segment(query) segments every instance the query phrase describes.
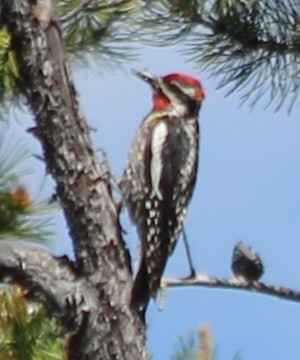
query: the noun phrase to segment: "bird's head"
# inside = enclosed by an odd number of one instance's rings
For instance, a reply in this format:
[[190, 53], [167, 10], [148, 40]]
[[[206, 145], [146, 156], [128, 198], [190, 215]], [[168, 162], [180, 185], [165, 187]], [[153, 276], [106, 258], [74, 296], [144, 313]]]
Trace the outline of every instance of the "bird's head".
[[162, 77], [157, 77], [145, 72], [134, 72], [138, 77], [150, 84], [153, 90], [153, 106], [154, 110], [165, 110], [171, 107], [182, 106], [187, 104], [199, 107], [205, 98], [205, 93], [200, 81], [188, 75], [180, 73], [172, 73]]

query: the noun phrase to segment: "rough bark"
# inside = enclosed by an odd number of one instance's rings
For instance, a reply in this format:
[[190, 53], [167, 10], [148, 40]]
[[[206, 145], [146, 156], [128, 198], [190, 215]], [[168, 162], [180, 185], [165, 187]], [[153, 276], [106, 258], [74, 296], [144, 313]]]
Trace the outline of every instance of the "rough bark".
[[[144, 345], [144, 328], [136, 314], [132, 313], [128, 301], [132, 284], [132, 277], [128, 252], [124, 243], [118, 218], [118, 210], [111, 193], [108, 166], [104, 157], [97, 159], [90, 139], [88, 126], [79, 108], [75, 88], [68, 72], [65, 53], [57, 15], [50, 0], [39, 1], [33, 0], [3, 0], [1, 7], [1, 21], [8, 29], [12, 37], [12, 45], [19, 63], [22, 82], [22, 91], [34, 115], [36, 126], [32, 131], [41, 143], [47, 169], [56, 181], [57, 189], [73, 242], [75, 257], [75, 262], [62, 261], [40, 249], [30, 250], [26, 248], [3, 245], [12, 261], [21, 265], [16, 274], [16, 266], [9, 272], [10, 264], [1, 261], [1, 276], [7, 272], [12, 275], [12, 279], [32, 289], [44, 293], [46, 300], [52, 302], [54, 294], [58, 297], [51, 309], [59, 309], [64, 316], [57, 316], [70, 333], [70, 324], [74, 324], [69, 343], [70, 359], [145, 359], [147, 356]], [[54, 292], [50, 289], [59, 288], [64, 282], [68, 293]], [[46, 275], [44, 281], [40, 281], [42, 272]], [[44, 259], [39, 266], [37, 260], [40, 257]], [[40, 272], [40, 277], [33, 276], [36, 271]]]

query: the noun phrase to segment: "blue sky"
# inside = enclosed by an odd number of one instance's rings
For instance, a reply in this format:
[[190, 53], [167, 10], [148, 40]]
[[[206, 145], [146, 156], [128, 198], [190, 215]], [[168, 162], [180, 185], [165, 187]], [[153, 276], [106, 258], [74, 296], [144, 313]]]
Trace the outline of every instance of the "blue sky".
[[[200, 78], [206, 90], [207, 98], [200, 113], [201, 135], [200, 166], [196, 188], [187, 218], [186, 225], [194, 261], [198, 271], [226, 277], [231, 276], [230, 263], [233, 246], [239, 240], [244, 240], [260, 253], [266, 266], [263, 281], [300, 288], [300, 124], [298, 107], [288, 116], [285, 109], [273, 114], [272, 108], [262, 111], [260, 104], [252, 113], [246, 105], [239, 108], [240, 101], [238, 92], [225, 99], [225, 91], [216, 90], [217, 82], [208, 78], [207, 73], [200, 73], [178, 53], [176, 48], [145, 48], [140, 58], [127, 66], [125, 71], [115, 71], [93, 64], [92, 69], [76, 70], [74, 74], [83, 110], [90, 125], [97, 130], [92, 136], [96, 148], [104, 148], [107, 152], [113, 171], [117, 177], [121, 175], [131, 141], [141, 121], [151, 108], [150, 88], [131, 74], [130, 69], [147, 69], [154, 73], [163, 75], [172, 72], [185, 72]], [[236, 351], [241, 351], [244, 360], [281, 359], [299, 359], [300, 305], [269, 297], [247, 292], [196, 287], [169, 290], [164, 311], [158, 311], [155, 303], [151, 305], [148, 315], [149, 328], [148, 337], [149, 348], [155, 359], [169, 359], [178, 337], [196, 329], [203, 323], [210, 325], [217, 350], [218, 359], [231, 359]], [[188, 272], [184, 250], [180, 241], [169, 263], [165, 274], [172, 276], [186, 276]], [[66, 253], [71, 254], [71, 246], [62, 217], [58, 217], [56, 227], [57, 237], [51, 248], [58, 254]], [[127, 240], [134, 253], [136, 248], [134, 228], [123, 215], [123, 223], [128, 233]], [[39, 163], [33, 167], [39, 171], [29, 179], [33, 189], [45, 177]], [[20, 127], [30, 124], [29, 115], [18, 115]], [[37, 141], [28, 136], [34, 153], [39, 151]], [[51, 192], [51, 183], [46, 189]]]

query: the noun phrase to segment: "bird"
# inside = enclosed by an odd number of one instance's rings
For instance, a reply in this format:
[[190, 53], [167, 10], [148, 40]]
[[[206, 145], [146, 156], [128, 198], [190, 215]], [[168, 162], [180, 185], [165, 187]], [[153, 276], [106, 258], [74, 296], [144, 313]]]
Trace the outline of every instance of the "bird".
[[131, 220], [136, 225], [141, 245], [141, 257], [139, 267], [133, 285], [131, 296], [131, 303], [132, 307], [145, 314], [150, 298], [155, 297], [160, 287], [160, 282], [169, 257], [172, 253], [182, 230], [183, 224], [196, 182], [198, 163], [199, 141], [199, 133], [198, 112], [205, 97], [205, 93], [201, 82], [195, 78], [181, 73], [173, 73], [163, 76], [155, 76], [145, 71], [136, 71], [135, 75], [150, 85], [152, 89], [152, 109], [142, 122], [132, 143], [123, 175], [120, 182], [120, 186], [124, 203], [128, 209]]
[[264, 268], [262, 260], [258, 253], [254, 252], [251, 247], [244, 242], [239, 240], [236, 244], [233, 250], [232, 261], [231, 267], [233, 272], [236, 277], [241, 277], [245, 280], [249, 282], [258, 281], [262, 276], [264, 272]]

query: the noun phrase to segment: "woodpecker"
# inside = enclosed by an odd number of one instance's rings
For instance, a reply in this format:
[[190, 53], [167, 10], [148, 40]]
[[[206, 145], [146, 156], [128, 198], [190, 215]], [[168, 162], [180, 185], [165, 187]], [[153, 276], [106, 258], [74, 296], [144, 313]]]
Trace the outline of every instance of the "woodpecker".
[[191, 198], [196, 180], [198, 163], [199, 135], [198, 113], [205, 95], [202, 85], [199, 81], [185, 74], [174, 73], [161, 77], [157, 77], [145, 72], [136, 72], [137, 76], [151, 85], [153, 94], [153, 109], [143, 121], [137, 133], [130, 150], [126, 167], [120, 185], [124, 201], [128, 208], [131, 219], [136, 224], [141, 243], [141, 258], [139, 268], [133, 286], [131, 297], [131, 305], [144, 313], [151, 297], [155, 297], [160, 285], [160, 281], [168, 259], [173, 251], [183, 226], [183, 222], [187, 212], [187, 207]]

